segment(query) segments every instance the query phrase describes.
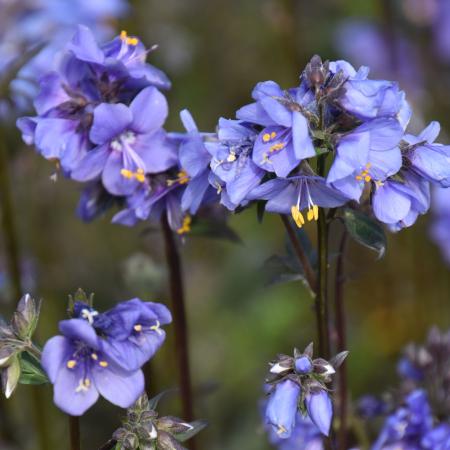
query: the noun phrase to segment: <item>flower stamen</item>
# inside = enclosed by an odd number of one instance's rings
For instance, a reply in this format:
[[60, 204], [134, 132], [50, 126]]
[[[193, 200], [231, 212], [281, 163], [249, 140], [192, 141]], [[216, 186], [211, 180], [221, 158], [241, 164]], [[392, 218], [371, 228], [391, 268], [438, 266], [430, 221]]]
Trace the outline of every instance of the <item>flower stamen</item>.
[[180, 235], [187, 233], [191, 231], [191, 225], [192, 219], [190, 215], [186, 215], [183, 220], [183, 223], [181, 227], [177, 229], [177, 233]]
[[137, 46], [139, 42], [139, 39], [135, 37], [129, 37], [127, 31], [123, 30], [122, 30], [120, 34], [120, 38], [125, 44], [133, 46]]

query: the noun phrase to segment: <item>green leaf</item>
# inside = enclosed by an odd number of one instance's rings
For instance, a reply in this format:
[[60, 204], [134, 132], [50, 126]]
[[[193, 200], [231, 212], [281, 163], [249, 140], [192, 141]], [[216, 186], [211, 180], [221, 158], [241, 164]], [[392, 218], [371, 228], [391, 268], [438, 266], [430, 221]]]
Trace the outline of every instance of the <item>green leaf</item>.
[[267, 286], [277, 284], [303, 280], [304, 278], [298, 267], [295, 267], [290, 260], [290, 258], [277, 255], [274, 255], [265, 261], [262, 267]]
[[175, 438], [180, 442], [184, 442], [197, 434], [205, 428], [208, 424], [208, 422], [204, 420], [196, 420], [198, 421], [190, 422], [189, 424], [192, 428], [189, 430], [182, 433], [180, 433], [174, 434]]
[[22, 384], [37, 385], [48, 383], [49, 381], [45, 373], [39, 363], [35, 359], [31, 357], [26, 352], [22, 352], [22, 357], [20, 362], [21, 370], [21, 374], [19, 382]]
[[383, 229], [376, 221], [365, 214], [359, 211], [347, 208], [345, 208], [343, 217], [346, 228], [350, 235], [355, 241], [368, 248], [377, 252], [380, 259], [383, 256], [385, 252], [387, 244], [386, 236]]

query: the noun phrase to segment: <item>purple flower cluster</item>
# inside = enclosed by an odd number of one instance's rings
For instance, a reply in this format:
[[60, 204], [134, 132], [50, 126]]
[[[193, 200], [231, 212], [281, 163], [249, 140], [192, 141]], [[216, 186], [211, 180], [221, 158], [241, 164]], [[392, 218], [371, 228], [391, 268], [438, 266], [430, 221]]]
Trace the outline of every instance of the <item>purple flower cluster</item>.
[[[170, 88], [170, 82], [164, 73], [146, 62], [147, 50], [137, 37], [129, 37], [125, 31], [111, 41], [99, 47], [89, 28], [81, 26], [65, 50], [58, 69], [41, 78], [41, 90], [34, 103], [38, 116], [19, 118], [18, 125], [26, 142], [34, 145], [42, 156], [57, 163], [64, 175], [86, 185], [78, 210], [83, 220], [91, 220], [117, 200], [126, 207], [112, 219], [117, 223], [133, 225], [139, 220], [158, 218], [166, 211], [171, 227], [181, 233], [189, 230], [189, 219], [183, 211], [198, 209], [197, 183], [189, 184], [190, 176], [180, 165], [178, 150], [188, 138], [197, 139], [195, 125], [185, 112], [185, 122], [189, 122], [189, 134], [169, 136], [163, 127], [168, 113], [168, 104], [161, 90]], [[181, 208], [184, 191], [189, 183], [186, 195], [191, 201], [184, 200], [185, 210]]]
[[433, 427], [433, 417], [426, 393], [421, 390], [415, 390], [406, 397], [404, 404], [390, 415], [386, 420], [382, 430], [376, 442], [372, 447], [372, 450], [392, 450], [396, 449], [409, 450], [445, 450], [450, 448], [450, 424], [446, 423], [442, 423]]
[[144, 378], [141, 368], [156, 352], [165, 340], [165, 333], [161, 326], [170, 323], [172, 319], [169, 310], [162, 304], [141, 301], [136, 298], [121, 303], [107, 312], [100, 313], [84, 303], [76, 302], [74, 308], [74, 318], [60, 322], [59, 327], [61, 334], [50, 339], [44, 347], [42, 355], [42, 365], [54, 387], [54, 401], [57, 406], [70, 415], [77, 416], [81, 415], [96, 402], [100, 394], [112, 403], [123, 408], [129, 408], [144, 391]]
[[[0, 8], [2, 12], [0, 19], [0, 85], [3, 80], [9, 81], [12, 73], [19, 72], [10, 85], [10, 99], [19, 110], [29, 107], [29, 100], [36, 95], [36, 84], [40, 76], [48, 71], [54, 64], [56, 55], [75, 30], [76, 25], [81, 24], [91, 27], [97, 36], [110, 37], [112, 29], [109, 24], [111, 19], [123, 16], [129, 8], [124, 0], [98, 0], [94, 2], [83, 0], [19, 0], [11, 1], [0, 0]], [[33, 56], [30, 60], [20, 61], [29, 51]], [[4, 112], [7, 105], [4, 101], [0, 106], [0, 112]]]
[[312, 360], [312, 343], [302, 353], [295, 349], [294, 357], [279, 355], [277, 359], [271, 363], [270, 373], [272, 377], [266, 381], [270, 385], [269, 396], [265, 410], [265, 420], [279, 439], [290, 439], [297, 426], [301, 428], [312, 428], [312, 437], [316, 437], [321, 434], [329, 436], [333, 412], [332, 402], [326, 386], [331, 380], [331, 376], [336, 372], [336, 368], [342, 363], [348, 352], [337, 355], [332, 363], [320, 358]]
[[[206, 138], [205, 147], [212, 156], [210, 182], [221, 195], [221, 203], [231, 210], [247, 205], [252, 201], [265, 201], [267, 211], [291, 215], [300, 228], [307, 220], [317, 220], [319, 207], [338, 207], [350, 201], [369, 202], [377, 219], [396, 230], [413, 224], [419, 215], [428, 211], [430, 182], [447, 188], [450, 178], [449, 147], [434, 142], [439, 132], [439, 125], [433, 121], [418, 137], [404, 133], [412, 113], [404, 94], [395, 82], [368, 79], [368, 68], [362, 67], [358, 71], [344, 61], [322, 63], [319, 57], [314, 57], [300, 76], [300, 86], [283, 91], [274, 81], [259, 83], [253, 91], [254, 102], [238, 110], [235, 120], [220, 119], [216, 140], [210, 137]], [[323, 169], [324, 158], [332, 159], [329, 171]]]

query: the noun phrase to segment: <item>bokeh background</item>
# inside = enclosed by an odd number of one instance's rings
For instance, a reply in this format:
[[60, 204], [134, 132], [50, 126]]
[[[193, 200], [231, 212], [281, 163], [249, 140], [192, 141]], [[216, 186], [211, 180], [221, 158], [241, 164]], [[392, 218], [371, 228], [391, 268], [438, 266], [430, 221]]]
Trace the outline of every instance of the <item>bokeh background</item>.
[[[139, 36], [148, 46], [157, 43], [160, 48], [150, 56], [151, 62], [166, 71], [174, 84], [168, 95], [171, 111], [167, 129], [183, 130], [177, 113], [188, 106], [203, 131], [213, 130], [220, 116], [232, 118], [236, 109], [250, 101], [251, 90], [258, 81], [275, 80], [285, 88], [297, 84], [299, 74], [312, 55], [319, 54], [325, 59], [347, 59], [354, 64], [372, 66], [372, 76], [400, 80], [416, 112], [412, 130], [419, 131], [428, 120], [439, 119], [444, 131], [440, 141], [447, 142], [450, 123], [450, 45], [441, 23], [445, 18], [439, 0], [169, 0], [131, 0], [129, 14], [112, 25]], [[301, 282], [268, 286], [263, 264], [271, 255], [284, 252], [284, 231], [279, 218], [267, 215], [261, 225], [253, 208], [229, 217], [229, 224], [241, 238], [241, 243], [188, 235], [182, 250], [188, 307], [191, 361], [196, 394], [196, 416], [211, 422], [198, 440], [203, 450], [262, 450], [270, 448], [260, 422], [259, 404], [268, 361], [280, 352], [291, 352], [294, 345], [302, 348], [315, 337], [313, 302]], [[9, 131], [9, 174], [11, 181], [14, 215], [25, 283], [33, 295], [43, 299], [42, 315], [37, 337], [41, 343], [57, 332], [57, 322], [65, 316], [68, 295], [80, 287], [95, 294], [96, 306], [100, 309], [134, 296], [169, 303], [161, 235], [147, 224], [131, 229], [109, 224], [111, 213], [89, 224], [81, 223], [75, 212], [80, 187], [66, 180], [50, 181], [53, 167], [20, 142], [18, 131]], [[433, 214], [420, 218], [414, 227], [389, 236], [386, 255], [380, 260], [371, 252], [351, 242], [347, 253], [345, 294], [349, 331], [349, 375], [353, 399], [368, 392], [379, 393], [397, 383], [395, 363], [402, 347], [409, 341], [421, 341], [432, 323], [447, 329], [450, 324], [450, 269], [428, 236]], [[18, 432], [19, 448], [37, 448], [36, 423], [52, 449], [63, 448], [67, 432], [65, 418], [52, 404], [50, 386], [43, 389], [21, 386], [8, 405], [8, 414]], [[97, 449], [118, 425], [122, 411], [101, 401], [82, 420], [83, 449]], [[173, 346], [173, 329], [168, 328], [169, 339], [151, 363], [153, 393], [176, 386], [177, 378]], [[14, 306], [3, 253], [0, 299], [2, 312], [7, 317]], [[176, 394], [160, 404], [163, 412], [177, 415], [179, 406]], [[40, 395], [43, 407], [33, 412], [29, 395]], [[314, 242], [315, 228], [308, 224], [306, 231]], [[340, 232], [336, 230], [331, 236], [333, 249]], [[0, 254], [6, 248], [2, 240]]]

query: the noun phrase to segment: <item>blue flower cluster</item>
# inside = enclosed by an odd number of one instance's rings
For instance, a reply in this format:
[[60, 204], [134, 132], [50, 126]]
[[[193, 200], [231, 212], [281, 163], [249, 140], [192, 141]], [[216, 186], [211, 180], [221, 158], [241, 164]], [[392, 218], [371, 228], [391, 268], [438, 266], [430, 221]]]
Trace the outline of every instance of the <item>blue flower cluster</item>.
[[[124, 207], [114, 217], [112, 222], [132, 226], [140, 220], [159, 219], [162, 213], [166, 213], [171, 228], [181, 234], [190, 230], [190, 217], [187, 212], [195, 213], [207, 193], [214, 192], [209, 187], [208, 178], [201, 177], [202, 155], [197, 156], [196, 150], [203, 151], [203, 141], [192, 118], [186, 110], [181, 115], [187, 130], [186, 134], [167, 133], [163, 127], [168, 114], [168, 103], [162, 91], [170, 88], [170, 82], [163, 72], [146, 62], [148, 51], [138, 38], [129, 36], [125, 31], [111, 41], [99, 47], [89, 28], [79, 26], [76, 34], [67, 46], [57, 71], [52, 71], [41, 78], [41, 90], [34, 103], [38, 116], [20, 118], [17, 123], [25, 142], [34, 145], [42, 156], [55, 163], [65, 176], [86, 184], [78, 209], [81, 218], [89, 222], [115, 202]], [[189, 172], [181, 164], [186, 160]]]
[[100, 394], [112, 403], [123, 408], [129, 408], [144, 391], [144, 378], [141, 368], [156, 352], [165, 340], [165, 333], [161, 326], [170, 323], [172, 319], [169, 310], [162, 304], [142, 301], [136, 298], [122, 303], [101, 314], [85, 303], [75, 302], [72, 319], [60, 321], [59, 328], [62, 335], [51, 338], [44, 347], [42, 355], [42, 365], [54, 387], [54, 402], [60, 409], [73, 416], [81, 415], [96, 402]]
[[[40, 76], [48, 71], [54, 64], [56, 54], [73, 33], [76, 25], [83, 24], [91, 27], [97, 36], [106, 37], [111, 35], [111, 19], [123, 16], [127, 11], [128, 7], [125, 0], [98, 0], [94, 2], [86, 0], [14, 0], [1, 3], [0, 32], [0, 82], [13, 80], [10, 85], [10, 101], [14, 101], [15, 109], [22, 110], [29, 106], [29, 102], [36, 94], [36, 83]], [[1, 102], [0, 107], [0, 114], [8, 110], [7, 102]], [[22, 61], [28, 53], [32, 56], [28, 62], [28, 56]]]
[[331, 380], [331, 376], [336, 372], [336, 368], [342, 363], [348, 352], [341, 353], [330, 362], [320, 358], [312, 360], [312, 343], [302, 353], [297, 350], [294, 351], [294, 357], [282, 355], [272, 362], [270, 370], [271, 378], [267, 380], [269, 387], [269, 396], [265, 410], [265, 422], [271, 426], [273, 435], [280, 439], [298, 441], [298, 437], [294, 439], [293, 434], [297, 434], [298, 429], [309, 430], [311, 437], [321, 442], [320, 434], [329, 436], [333, 412], [332, 402], [326, 386]]
[[[318, 220], [318, 207], [337, 207], [352, 201], [361, 202], [367, 200], [378, 220], [397, 230], [413, 224], [419, 215], [428, 211], [430, 200], [430, 183], [448, 188], [450, 180], [450, 147], [435, 143], [440, 127], [435, 121], [417, 136], [404, 133], [412, 112], [404, 95], [395, 82], [368, 79], [368, 68], [362, 67], [357, 71], [345, 61], [324, 63], [315, 56], [300, 77], [300, 86], [283, 91], [274, 81], [259, 83], [252, 93], [255, 102], [237, 110], [237, 120], [219, 120], [217, 142], [204, 144], [212, 155], [211, 170], [213, 175], [210, 180], [221, 193], [221, 202], [231, 210], [255, 200], [267, 201], [265, 210], [291, 215], [300, 228], [308, 220]], [[320, 161], [328, 155], [332, 157], [329, 172], [325, 172]]]

